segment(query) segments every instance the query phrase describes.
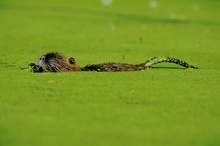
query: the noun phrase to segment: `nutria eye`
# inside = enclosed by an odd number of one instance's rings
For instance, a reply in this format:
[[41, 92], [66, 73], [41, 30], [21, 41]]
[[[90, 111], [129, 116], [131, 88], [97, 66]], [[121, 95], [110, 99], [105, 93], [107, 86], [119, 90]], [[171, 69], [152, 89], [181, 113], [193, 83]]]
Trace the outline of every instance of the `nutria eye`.
[[75, 64], [75, 59], [73, 58], [69, 58], [69, 63], [71, 64]]

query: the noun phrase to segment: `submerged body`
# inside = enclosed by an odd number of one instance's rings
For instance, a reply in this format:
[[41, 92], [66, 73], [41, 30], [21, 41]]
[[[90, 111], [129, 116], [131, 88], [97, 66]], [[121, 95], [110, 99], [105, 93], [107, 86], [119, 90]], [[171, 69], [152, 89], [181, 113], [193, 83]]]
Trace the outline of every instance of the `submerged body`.
[[187, 68], [191, 68], [198, 69], [198, 68], [178, 59], [170, 57], [155, 57], [151, 59], [146, 61], [145, 63], [137, 64], [137, 65], [122, 63], [116, 63], [112, 62], [108, 63], [96, 64], [86, 65], [85, 67], [81, 67], [77, 65], [74, 58], [68, 58], [63, 55], [64, 54], [56, 53], [48, 53], [46, 54], [41, 56], [39, 60], [37, 65], [33, 63], [30, 64], [31, 68], [32, 68], [33, 72], [43, 72], [47, 71], [54, 72], [66, 72], [89, 71], [108, 72], [114, 72], [131, 71], [135, 71], [144, 69], [149, 68], [156, 64], [164, 62], [167, 62], [174, 63]]

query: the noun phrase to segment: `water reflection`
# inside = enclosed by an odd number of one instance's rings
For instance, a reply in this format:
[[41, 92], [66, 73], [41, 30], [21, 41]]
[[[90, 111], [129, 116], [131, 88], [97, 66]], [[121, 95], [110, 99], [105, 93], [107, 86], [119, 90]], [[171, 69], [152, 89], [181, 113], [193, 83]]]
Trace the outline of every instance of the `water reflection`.
[[106, 6], [110, 5], [113, 1], [114, 0], [101, 0], [102, 4], [105, 6]]
[[158, 6], [158, 2], [156, 0], [152, 0], [149, 2], [149, 6], [152, 8], [157, 8]]

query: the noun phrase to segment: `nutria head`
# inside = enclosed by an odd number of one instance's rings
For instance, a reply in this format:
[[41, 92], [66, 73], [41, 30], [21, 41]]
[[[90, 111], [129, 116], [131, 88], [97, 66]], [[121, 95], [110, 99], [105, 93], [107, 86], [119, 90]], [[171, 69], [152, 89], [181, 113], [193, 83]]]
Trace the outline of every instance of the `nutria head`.
[[38, 65], [42, 67], [42, 68], [47, 70], [51, 72], [62, 72], [75, 71], [79, 71], [81, 70], [79, 66], [78, 65], [77, 66], [75, 61], [74, 58], [68, 58], [63, 55], [64, 54], [56, 53], [48, 53], [46, 54], [41, 56], [39, 60]]

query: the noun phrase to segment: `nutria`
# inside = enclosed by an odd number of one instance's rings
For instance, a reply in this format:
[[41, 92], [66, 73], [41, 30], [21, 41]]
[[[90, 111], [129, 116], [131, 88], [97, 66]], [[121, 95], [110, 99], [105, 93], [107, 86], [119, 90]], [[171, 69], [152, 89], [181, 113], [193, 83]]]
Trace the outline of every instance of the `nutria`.
[[39, 60], [37, 65], [33, 63], [29, 64], [33, 72], [43, 72], [47, 71], [52, 72], [70, 72], [70, 71], [74, 72], [81, 71], [90, 71], [107, 72], [111, 72], [130, 71], [135, 71], [144, 69], [149, 68], [156, 64], [163, 62], [165, 62], [174, 63], [184, 67], [189, 68], [198, 69], [198, 68], [178, 59], [170, 57], [155, 57], [149, 60], [148, 60], [144, 63], [139, 64], [135, 65], [123, 63], [116, 63], [112, 62], [108, 63], [96, 64], [86, 65], [85, 67], [81, 67], [77, 65], [74, 58], [68, 58], [63, 55], [64, 54], [56, 53], [48, 53], [46, 54], [41, 56]]

